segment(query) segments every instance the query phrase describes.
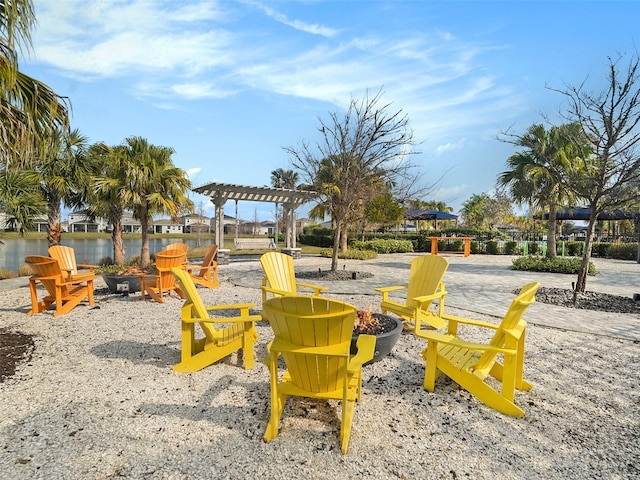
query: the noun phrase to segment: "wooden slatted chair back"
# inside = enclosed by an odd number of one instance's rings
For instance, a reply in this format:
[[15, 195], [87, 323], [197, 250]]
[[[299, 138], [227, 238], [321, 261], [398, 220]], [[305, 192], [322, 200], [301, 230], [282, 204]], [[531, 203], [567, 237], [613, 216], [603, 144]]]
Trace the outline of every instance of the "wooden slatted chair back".
[[295, 296], [274, 297], [263, 304], [263, 315], [269, 322], [276, 337], [292, 345], [282, 353], [292, 382], [304, 391], [313, 393], [330, 392], [343, 389], [354, 323], [357, 309], [353, 306], [346, 303], [321, 297]]
[[[512, 345], [507, 345], [507, 337], [510, 333], [520, 336], [526, 327], [526, 323], [523, 319], [523, 315], [528, 307], [535, 302], [535, 296], [539, 286], [539, 282], [532, 282], [522, 287], [519, 293], [513, 300], [510, 306], [489, 344], [493, 347], [501, 348], [506, 347], [512, 347]], [[477, 362], [474, 368], [474, 374], [481, 378], [485, 378], [495, 363], [498, 354], [494, 351], [486, 351]]]
[[296, 295], [296, 287], [295, 272], [293, 258], [289, 255], [278, 252], [267, 252], [260, 257], [260, 262], [263, 268], [268, 286], [274, 289], [282, 291], [292, 295]]
[[178, 250], [186, 255], [188, 251], [189, 248], [187, 244], [180, 242], [175, 242], [177, 243], [172, 243], [167, 245], [164, 250]]
[[[27, 263], [33, 272], [38, 281], [43, 284], [43, 285], [49, 294], [55, 296], [56, 294], [56, 284], [64, 284], [64, 276], [57, 260], [53, 258], [37, 255], [32, 255], [25, 258], [25, 263]], [[62, 285], [62, 290], [63, 296], [68, 296], [68, 289], [66, 285]]]
[[[413, 260], [411, 264], [406, 296], [407, 300], [407, 306], [414, 307], [418, 306], [416, 302], [412, 301], [413, 298], [434, 294], [437, 290], [449, 265], [446, 259], [441, 256], [431, 255], [424, 255]], [[422, 308], [427, 311], [428, 306], [423, 305]]]

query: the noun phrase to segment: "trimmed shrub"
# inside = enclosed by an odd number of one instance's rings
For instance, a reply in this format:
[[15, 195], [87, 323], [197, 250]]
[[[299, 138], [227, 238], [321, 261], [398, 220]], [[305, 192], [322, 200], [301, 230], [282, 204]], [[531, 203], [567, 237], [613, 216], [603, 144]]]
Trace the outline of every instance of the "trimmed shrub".
[[592, 244], [592, 256], [595, 256], [603, 258], [607, 257], [609, 248], [610, 248], [611, 244], [609, 243], [600, 242], [596, 242]]
[[[544, 257], [525, 256], [513, 260], [512, 265], [513, 270], [571, 274], [577, 274], [580, 268], [582, 259], [578, 258], [565, 258], [557, 257], [553, 260]], [[592, 276], [596, 274], [596, 270], [594, 264], [590, 261], [588, 274]]]
[[409, 240], [402, 240], [390, 239], [386, 240], [380, 239], [373, 239], [365, 242], [359, 241], [352, 242], [350, 246], [354, 249], [359, 250], [372, 250], [380, 254], [397, 253], [405, 253], [414, 251], [413, 242]]
[[567, 241], [565, 244], [565, 254], [569, 256], [583, 256], [584, 244], [582, 241]]
[[625, 243], [623, 244], [610, 244], [607, 254], [608, 258], [623, 260], [637, 260], [638, 246], [637, 244], [629, 243]]
[[538, 253], [539, 249], [539, 244], [536, 242], [528, 242], [528, 251], [529, 255], [535, 255]]
[[472, 254], [476, 254], [480, 253], [480, 244], [479, 242], [474, 240], [470, 242], [470, 251]]
[[509, 241], [505, 243], [504, 249], [504, 253], [508, 255], [513, 255], [518, 253], [518, 243], [514, 241]]
[[486, 242], [486, 250], [487, 254], [494, 255], [498, 254], [498, 242], [494, 240], [491, 240]]
[[[338, 258], [344, 259], [367, 260], [377, 258], [378, 254], [376, 251], [363, 249], [362, 250], [356, 249], [347, 249], [347, 252], [338, 252]], [[328, 258], [332, 258], [332, 249], [324, 249], [320, 251], [320, 256]]]

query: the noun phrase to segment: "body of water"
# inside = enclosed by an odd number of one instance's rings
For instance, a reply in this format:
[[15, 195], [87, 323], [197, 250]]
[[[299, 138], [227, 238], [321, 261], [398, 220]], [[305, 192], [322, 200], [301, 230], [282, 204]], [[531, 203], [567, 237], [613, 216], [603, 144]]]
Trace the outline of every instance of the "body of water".
[[[27, 255], [39, 255], [48, 256], [48, 241], [44, 239], [24, 239], [0, 239], [0, 268], [15, 271], [21, 266], [25, 264], [24, 260]], [[113, 248], [111, 239], [100, 238], [92, 239], [63, 239], [62, 244], [73, 248], [75, 253], [77, 263], [84, 263], [97, 265], [104, 257], [113, 257]], [[197, 240], [163, 238], [163, 239], [149, 239], [149, 247], [152, 254], [163, 250], [167, 244], [179, 242], [185, 243], [194, 249], [197, 245]], [[142, 243], [141, 239], [124, 239], [125, 253], [125, 258], [139, 256]]]

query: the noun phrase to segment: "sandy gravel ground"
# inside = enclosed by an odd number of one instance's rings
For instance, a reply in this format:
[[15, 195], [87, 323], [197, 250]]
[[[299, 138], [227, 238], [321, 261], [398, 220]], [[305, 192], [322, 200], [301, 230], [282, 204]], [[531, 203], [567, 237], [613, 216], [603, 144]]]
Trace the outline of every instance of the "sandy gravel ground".
[[[284, 411], [279, 436], [270, 444], [261, 440], [269, 414], [268, 370], [261, 360], [272, 334], [267, 324], [259, 323], [255, 369], [246, 372], [236, 354], [195, 374], [176, 374], [169, 368], [180, 359], [180, 301], [175, 296], [162, 305], [133, 296], [127, 299], [98, 290], [96, 309], [82, 305], [66, 316], [55, 318], [49, 313], [27, 316], [29, 297], [24, 287], [0, 295], [0, 326], [33, 335], [36, 347], [32, 358], [8, 381], [0, 385], [0, 479], [184, 479], [207, 478], [350, 479], [354, 478], [399, 479], [472, 479], [640, 478], [640, 353], [637, 342], [529, 325], [525, 374], [535, 389], [518, 393], [515, 401], [527, 411], [523, 419], [513, 419], [489, 409], [445, 377], [437, 381], [435, 394], [422, 390], [424, 367], [420, 354], [426, 344], [405, 333], [390, 356], [363, 369], [363, 404], [357, 405], [348, 455], [339, 454], [339, 404], [290, 398]], [[198, 289], [207, 304], [255, 302], [260, 309], [260, 293], [257, 289], [235, 286], [227, 280], [234, 268], [233, 264], [223, 269], [221, 289]], [[335, 295], [362, 308], [371, 306], [371, 296]], [[449, 308], [450, 312], [464, 315], [469, 312]]]

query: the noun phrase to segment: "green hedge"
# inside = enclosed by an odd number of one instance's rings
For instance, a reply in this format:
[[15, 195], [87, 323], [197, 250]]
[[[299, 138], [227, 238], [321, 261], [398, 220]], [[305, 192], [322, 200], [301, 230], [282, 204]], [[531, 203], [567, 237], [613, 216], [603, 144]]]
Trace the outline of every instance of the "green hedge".
[[[352, 249], [347, 249], [347, 252], [338, 252], [338, 258], [344, 259], [367, 260], [377, 258], [378, 254], [376, 251], [363, 249], [362, 250]], [[324, 249], [320, 252], [320, 256], [328, 258], [332, 257], [333, 249]]]
[[[582, 262], [581, 258], [571, 258], [557, 257], [552, 260], [545, 257], [533, 256], [525, 256], [513, 260], [512, 265], [513, 270], [557, 273], [572, 274], [577, 274], [580, 268]], [[588, 275], [596, 275], [596, 270], [594, 264], [590, 261]]]
[[390, 239], [386, 240], [380, 239], [372, 239], [374, 240], [363, 241], [353, 241], [350, 246], [354, 249], [359, 250], [372, 250], [380, 254], [399, 253], [406, 253], [414, 251], [414, 246], [412, 241], [408, 240], [400, 240]]

